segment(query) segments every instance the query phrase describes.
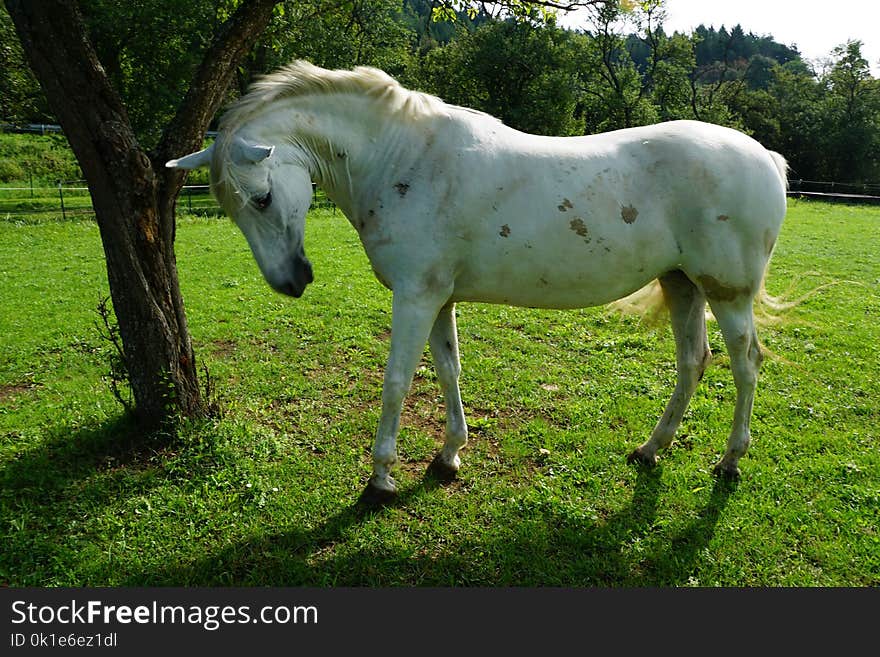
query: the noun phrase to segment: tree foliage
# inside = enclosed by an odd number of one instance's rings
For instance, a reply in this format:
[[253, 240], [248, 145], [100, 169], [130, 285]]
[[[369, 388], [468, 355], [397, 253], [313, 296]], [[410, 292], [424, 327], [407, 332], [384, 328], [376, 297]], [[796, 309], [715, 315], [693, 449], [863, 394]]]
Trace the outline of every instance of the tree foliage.
[[[595, 132], [678, 118], [692, 118], [738, 127], [785, 154], [800, 178], [864, 181], [878, 178], [878, 87], [856, 41], [835, 48], [825, 69], [817, 74], [793, 45], [779, 43], [769, 35], [755, 35], [744, 26], [698, 27], [690, 34], [665, 32], [665, 0], [505, 0], [493, 3], [463, 0], [288, 0], [277, 4], [272, 21], [250, 53], [238, 64], [233, 95], [243, 93], [256, 76], [298, 57], [333, 69], [369, 64], [383, 68], [409, 86], [436, 93], [448, 101], [490, 112], [515, 128], [532, 132], [563, 135]], [[99, 59], [124, 101], [137, 136], [147, 148], [157, 144], [180, 104], [196, 66], [218, 26], [240, 5], [242, 0], [157, 0], [147, 3], [118, 0], [81, 0], [80, 5]], [[0, 49], [7, 63], [0, 73], [0, 120], [16, 122], [53, 119], [22, 56], [6, 13], [0, 13]], [[582, 7], [592, 17], [585, 31], [569, 31], [556, 25], [560, 8]]]
[[47, 104], [44, 96], [35, 77], [27, 64], [10, 16], [4, 7], [0, 4], [0, 60], [4, 61], [0, 69], [0, 121], [12, 123], [53, 123], [55, 119]]
[[828, 166], [828, 176], [834, 180], [846, 180], [865, 181], [878, 175], [880, 160], [880, 129], [880, 84], [871, 77], [868, 63], [861, 51], [862, 44], [858, 41], [849, 41], [833, 50], [833, 63], [829, 71], [820, 81], [823, 87], [823, 109], [825, 148]]
[[510, 19], [489, 22], [459, 37], [443, 48], [434, 49], [425, 58], [423, 64], [423, 78], [426, 88], [451, 102], [488, 112], [510, 125], [535, 134], [560, 135], [583, 134], [583, 122], [576, 117], [580, 45], [577, 35], [550, 24], [536, 26]]
[[125, 100], [129, 118], [143, 145], [151, 147], [157, 143], [166, 124], [170, 121], [186, 91], [191, 78], [215, 29], [222, 21], [224, 7], [213, 0], [152, 0], [148, 2], [131, 2], [127, 0], [81, 0], [80, 6], [96, 53], [111, 83]]

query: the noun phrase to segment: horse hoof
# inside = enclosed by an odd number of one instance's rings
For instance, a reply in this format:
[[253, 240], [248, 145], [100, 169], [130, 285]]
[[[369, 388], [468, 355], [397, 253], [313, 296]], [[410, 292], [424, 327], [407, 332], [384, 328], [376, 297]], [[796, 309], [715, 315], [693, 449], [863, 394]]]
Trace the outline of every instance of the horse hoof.
[[657, 459], [656, 455], [649, 455], [643, 452], [641, 446], [629, 454], [626, 461], [631, 464], [636, 463], [643, 466], [650, 467], [655, 467], [657, 464]]
[[731, 466], [721, 461], [713, 468], [713, 475], [723, 480], [730, 481], [739, 481], [741, 477], [741, 470], [736, 466]]
[[396, 489], [391, 489], [381, 488], [377, 486], [370, 480], [358, 499], [358, 506], [366, 508], [379, 508], [390, 504], [397, 500], [398, 494]]
[[428, 467], [425, 474], [439, 481], [444, 482], [450, 482], [456, 479], [458, 473], [458, 469], [453, 467], [441, 459], [440, 454], [437, 454]]

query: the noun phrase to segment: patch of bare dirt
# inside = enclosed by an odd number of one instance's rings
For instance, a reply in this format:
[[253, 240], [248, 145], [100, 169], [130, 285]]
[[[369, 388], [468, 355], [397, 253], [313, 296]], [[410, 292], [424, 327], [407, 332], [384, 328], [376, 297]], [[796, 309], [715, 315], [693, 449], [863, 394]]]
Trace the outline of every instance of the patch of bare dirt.
[[219, 339], [215, 340], [212, 340], [209, 347], [211, 351], [216, 357], [225, 358], [231, 357], [237, 351], [237, 344], [234, 340]]
[[7, 400], [30, 391], [38, 387], [39, 384], [28, 382], [21, 383], [0, 385], [0, 402], [3, 402]]

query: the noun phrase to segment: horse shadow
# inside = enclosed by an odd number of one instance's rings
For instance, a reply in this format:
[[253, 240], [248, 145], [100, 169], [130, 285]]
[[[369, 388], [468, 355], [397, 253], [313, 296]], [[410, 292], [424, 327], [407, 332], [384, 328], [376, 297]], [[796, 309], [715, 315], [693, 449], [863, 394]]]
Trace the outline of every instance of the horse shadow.
[[[366, 507], [353, 500], [311, 527], [295, 527], [251, 537], [210, 550], [191, 562], [166, 563], [134, 570], [120, 583], [131, 586], [423, 586], [671, 586], [689, 583], [737, 484], [717, 479], [704, 506], [691, 522], [663, 542], [663, 529], [656, 526], [658, 504], [662, 493], [663, 464], [652, 469], [638, 465], [629, 503], [606, 517], [590, 519], [569, 515], [550, 501], [524, 515], [505, 507], [499, 526], [486, 526], [483, 531], [436, 538], [442, 549], [416, 554], [408, 541], [378, 541], [370, 545], [350, 540], [362, 526], [371, 523], [408, 524], [419, 531], [434, 531], [421, 500], [445, 484], [429, 475], [404, 485], [396, 504], [378, 508]], [[0, 467], [0, 490], [10, 532], [0, 565], [1, 579], [46, 568], [39, 565], [70, 558], [62, 535], [90, 509], [121, 503], [127, 497], [147, 494], [163, 480], [154, 474], [166, 451], [176, 449], [173, 438], [140, 433], [129, 419], [124, 416], [73, 433], [61, 430]], [[455, 505], [467, 503], [467, 490], [453, 490], [442, 513], [455, 513]], [[491, 554], [496, 565], [490, 574], [477, 555]], [[25, 526], [14, 527], [16, 514], [26, 518]], [[123, 477], [126, 485], [112, 486], [114, 477]], [[634, 545], [646, 545], [642, 551], [632, 549]], [[402, 521], [393, 515], [408, 514]]]
[[[133, 575], [126, 584], [134, 586], [176, 585], [241, 586], [493, 586], [631, 587], [670, 586], [690, 583], [701, 554], [709, 546], [719, 519], [737, 484], [717, 479], [704, 508], [672, 540], [634, 560], [623, 547], [635, 541], [651, 542], [662, 485], [662, 466], [651, 469], [639, 466], [630, 503], [603, 520], [582, 521], [545, 507], [539, 519], [517, 522], [514, 517], [502, 533], [487, 532], [486, 537], [450, 542], [450, 547], [440, 555], [415, 555], [406, 546], [390, 546], [335, 549], [346, 541], [353, 529], [365, 523], [382, 522], [384, 514], [404, 512], [419, 517], [411, 510], [424, 495], [444, 484], [429, 476], [402, 490], [395, 504], [382, 507], [368, 507], [354, 501], [311, 529], [296, 528], [260, 536], [227, 547], [188, 564], [171, 564]], [[500, 562], [492, 582], [471, 555], [490, 553]]]

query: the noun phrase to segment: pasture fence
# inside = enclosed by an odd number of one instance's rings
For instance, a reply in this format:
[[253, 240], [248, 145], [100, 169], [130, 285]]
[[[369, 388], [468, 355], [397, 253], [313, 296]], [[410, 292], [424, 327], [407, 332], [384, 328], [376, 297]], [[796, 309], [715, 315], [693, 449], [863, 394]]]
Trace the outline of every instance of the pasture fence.
[[[59, 181], [53, 185], [36, 183], [30, 175], [26, 182], [0, 186], [0, 219], [7, 221], [66, 220], [95, 215], [88, 188], [83, 181]], [[789, 197], [862, 204], [880, 204], [880, 183], [864, 183], [860, 184], [796, 179], [790, 181]], [[177, 207], [179, 212], [203, 216], [221, 216], [223, 212], [212, 195], [207, 184], [184, 185], [178, 198]], [[335, 208], [334, 204], [316, 186], [313, 197], [313, 207]]]
[[[829, 181], [818, 181], [799, 179], [789, 179], [788, 197], [851, 203], [880, 204], [880, 183], [852, 183]], [[203, 211], [218, 214], [222, 211], [214, 204], [211, 208], [201, 196], [210, 196], [205, 185], [185, 186], [180, 196], [189, 212], [199, 212]], [[6, 132], [40, 134], [63, 133], [61, 126], [54, 124], [20, 124], [0, 123], [0, 131]], [[57, 188], [58, 204], [56, 208], [37, 212], [60, 212], [65, 219], [68, 213], [64, 197], [65, 193], [69, 196], [84, 189], [79, 187], [61, 187], [66, 183], [59, 183]], [[34, 214], [34, 212], [24, 212], [6, 211], [7, 205], [4, 195], [10, 191], [22, 191], [18, 187], [0, 187], [0, 216], [12, 217], [18, 214]], [[318, 191], [314, 198], [314, 205], [321, 207], [334, 207], [330, 201]], [[71, 215], [89, 213], [88, 209], [84, 207], [70, 207]], [[31, 198], [35, 198], [33, 182], [29, 174]], [[207, 131], [206, 137], [211, 138], [216, 137], [217, 131]]]
[[45, 135], [52, 133], [62, 133], [61, 125], [53, 124], [34, 123], [28, 124], [20, 124], [2, 123], [0, 126], [0, 131], [14, 133], [24, 133]]
[[[84, 181], [58, 181], [55, 185], [35, 184], [30, 177], [27, 182], [0, 187], [0, 219], [8, 221], [24, 221], [61, 219], [65, 220], [95, 215], [90, 194]], [[177, 202], [178, 212], [206, 216], [221, 216], [223, 212], [210, 192], [209, 184], [195, 184], [183, 186]], [[334, 204], [316, 187], [313, 199], [313, 207], [326, 207], [335, 208]]]
[[848, 183], [829, 181], [817, 181], [798, 179], [790, 179], [788, 195], [795, 198], [812, 198], [817, 200], [834, 201], [853, 203], [880, 204], [880, 183]]
[[[63, 133], [61, 126], [57, 124], [32, 123], [28, 124], [0, 123], [0, 131], [4, 132], [24, 134], [38, 134], [43, 135], [57, 133]], [[211, 138], [216, 137], [217, 131], [207, 131], [206, 136]]]

